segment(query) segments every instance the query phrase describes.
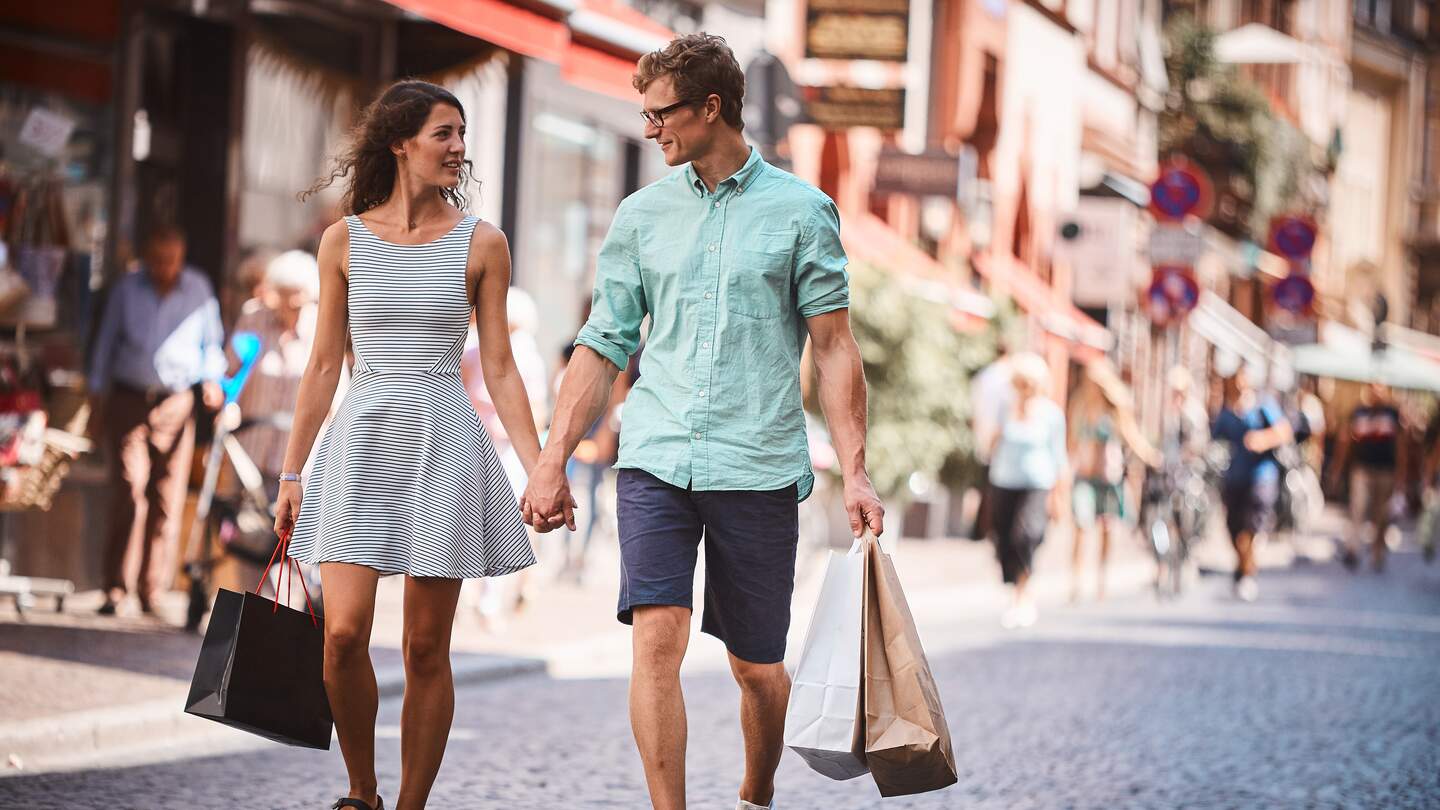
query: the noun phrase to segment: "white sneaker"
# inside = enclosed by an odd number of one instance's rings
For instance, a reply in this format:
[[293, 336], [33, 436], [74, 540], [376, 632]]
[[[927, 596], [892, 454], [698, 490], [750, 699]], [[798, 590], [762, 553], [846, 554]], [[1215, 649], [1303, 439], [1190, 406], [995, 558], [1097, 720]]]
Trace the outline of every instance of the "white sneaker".
[[1026, 602], [1017, 608], [1017, 613], [1018, 627], [1023, 628], [1028, 628], [1034, 625], [1038, 619], [1038, 610], [1036, 606], [1033, 602]]
[[770, 805], [766, 806], [757, 805], [741, 799], [737, 804], [736, 810], [774, 810], [774, 804], [773, 799]]
[[1254, 577], [1246, 576], [1238, 580], [1235, 586], [1235, 593], [1237, 598], [1245, 602], [1254, 602], [1258, 597], [1258, 583]]

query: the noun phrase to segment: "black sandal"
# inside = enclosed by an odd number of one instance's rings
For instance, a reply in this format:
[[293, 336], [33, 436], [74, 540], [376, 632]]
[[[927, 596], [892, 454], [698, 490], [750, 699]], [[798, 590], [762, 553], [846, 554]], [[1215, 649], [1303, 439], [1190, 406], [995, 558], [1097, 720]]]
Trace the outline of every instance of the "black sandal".
[[383, 798], [377, 794], [377, 801], [376, 806], [372, 807], [361, 800], [352, 798], [343, 798], [337, 799], [331, 810], [340, 810], [343, 808], [354, 808], [357, 810], [384, 810]]

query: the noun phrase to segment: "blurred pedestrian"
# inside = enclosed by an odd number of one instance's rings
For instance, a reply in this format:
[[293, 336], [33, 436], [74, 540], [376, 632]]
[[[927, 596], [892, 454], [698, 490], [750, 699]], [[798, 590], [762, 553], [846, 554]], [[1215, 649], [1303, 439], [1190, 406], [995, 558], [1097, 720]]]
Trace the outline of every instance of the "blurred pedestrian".
[[1227, 527], [1238, 559], [1233, 579], [1235, 594], [1242, 601], [1254, 601], [1258, 595], [1256, 541], [1274, 528], [1280, 481], [1280, 468], [1275, 456], [1275, 449], [1293, 440], [1293, 430], [1273, 398], [1262, 396], [1256, 387], [1259, 369], [1246, 365], [1224, 381], [1224, 402], [1212, 428], [1213, 439], [1229, 444], [1229, 462], [1222, 479], [1222, 502], [1226, 510]]
[[[1008, 341], [1001, 339], [995, 359], [977, 372], [971, 382], [970, 395], [972, 410], [972, 425], [977, 459], [981, 466], [981, 481], [988, 481], [988, 466], [990, 462], [990, 452], [1012, 398], [1011, 361], [1012, 355]], [[988, 539], [992, 537], [993, 501], [988, 484], [981, 487], [980, 498], [976, 511], [973, 538]]]
[[[622, 405], [631, 384], [629, 369], [618, 375], [604, 413], [595, 422], [578, 445], [567, 467], [567, 479], [580, 485], [580, 495], [577, 500], [581, 514], [577, 516], [575, 530], [561, 529], [565, 536], [565, 557], [561, 575], [570, 578], [577, 584], [583, 581], [587, 555], [598, 523], [601, 506], [599, 502], [600, 488], [616, 460]], [[574, 344], [565, 346], [552, 386], [557, 398], [563, 382], [564, 374], [575, 349]], [[632, 359], [631, 368], [637, 364]]]
[[1066, 419], [1063, 410], [1045, 393], [1050, 389], [1050, 369], [1039, 355], [1021, 352], [1010, 361], [1013, 395], [993, 441], [990, 456], [989, 480], [992, 490], [994, 543], [1005, 583], [1012, 586], [1012, 602], [1000, 620], [1006, 629], [1032, 626], [1038, 618], [1037, 606], [1028, 587], [1035, 549], [1043, 542], [1048, 525], [1061, 516], [1070, 473], [1066, 441]]
[[90, 360], [88, 386], [92, 401], [92, 424], [96, 424], [111, 457], [112, 508], [102, 573], [105, 598], [99, 613], [113, 616], [132, 585], [143, 613], [153, 613], [156, 593], [168, 584], [195, 440], [196, 387], [208, 408], [218, 408], [224, 399], [219, 382], [226, 368], [219, 305], [207, 276], [185, 263], [186, 238], [178, 228], [165, 226], [153, 230], [146, 239], [142, 268], [117, 280], [108, 298]]
[[1398, 478], [1406, 467], [1408, 443], [1405, 439], [1405, 426], [1401, 411], [1391, 399], [1388, 388], [1380, 383], [1370, 383], [1362, 390], [1361, 401], [1341, 427], [1330, 472], [1332, 488], [1338, 484], [1340, 476], [1349, 471], [1349, 511], [1350, 525], [1342, 557], [1345, 566], [1353, 571], [1358, 569], [1367, 533], [1370, 532], [1371, 565], [1376, 572], [1383, 571], [1386, 559], [1386, 533], [1391, 523], [1392, 498], [1396, 493], [1405, 491]]
[[1128, 517], [1124, 485], [1126, 470], [1126, 448], [1153, 468], [1159, 464], [1157, 453], [1138, 431], [1127, 391], [1120, 390], [1123, 385], [1098, 361], [1088, 364], [1071, 402], [1068, 417], [1068, 448], [1074, 471], [1071, 505], [1074, 519], [1071, 602], [1080, 599], [1084, 551], [1091, 533], [1098, 532], [1099, 546], [1096, 599], [1104, 600], [1105, 578], [1111, 539], [1120, 533], [1120, 523]]
[[[529, 399], [530, 411], [536, 430], [540, 430], [548, 405], [545, 366], [535, 335], [538, 328], [538, 310], [532, 297], [522, 289], [512, 286], [506, 292], [507, 326], [511, 352]], [[511, 488], [517, 498], [523, 493], [527, 478], [525, 468], [508, 434], [486, 383], [482, 350], [477, 332], [471, 329], [460, 362], [461, 376], [475, 410], [493, 443]], [[494, 633], [502, 630], [513, 614], [524, 602], [531, 569], [526, 569], [511, 577], [478, 579], [468, 586], [474, 595], [467, 596], [467, 603], [472, 603], [486, 629]], [[526, 530], [535, 546], [533, 530], [527, 526]]]
[[[511, 261], [505, 237], [497, 228], [466, 214], [465, 114], [458, 100], [442, 86], [407, 79], [391, 85], [363, 113], [332, 175], [311, 192], [348, 177], [341, 207], [349, 214], [326, 229], [319, 248], [320, 300], [314, 349], [301, 383], [276, 511], [276, 533], [291, 538], [289, 556], [320, 567], [325, 597], [324, 679], [350, 786], [335, 807], [380, 810], [374, 747], [378, 694], [369, 649], [378, 580], [383, 575], [404, 574], [403, 654], [406, 685], [401, 716], [399, 810], [424, 808], [443, 756], [455, 709], [449, 645], [462, 580], [514, 573], [536, 561], [517, 505], [495, 449], [473, 412], [460, 375], [460, 360], [470, 323], [478, 324], [483, 375], [507, 434], [524, 467], [532, 466], [540, 451], [531, 405], [508, 338], [506, 303]], [[310, 485], [302, 491], [301, 471], [333, 402], [346, 358], [347, 335], [355, 356], [350, 388], [317, 450]]]
[[825, 194], [769, 164], [743, 139], [740, 115], [745, 76], [722, 38], [695, 32], [641, 58], [635, 82], [643, 95], [644, 136], [657, 142], [669, 166], [686, 167], [631, 195], [620, 205], [599, 255], [592, 313], [578, 336], [540, 464], [532, 475], [523, 506], [543, 529], [559, 526], [543, 516], [563, 507], [573, 530], [564, 465], [609, 400], [613, 383], [636, 351], [647, 315], [650, 326], [639, 379], [625, 403], [617, 484], [622, 581], [617, 618], [635, 628], [630, 714], [653, 805], [659, 810], [685, 807], [686, 718], [679, 674], [690, 634], [693, 576], [703, 536], [706, 578], [704, 631], [724, 641], [740, 692], [747, 765], [737, 808], [770, 808], [781, 753], [789, 679], [783, 666], [798, 540], [798, 505], [813, 489], [800, 387], [801, 350], [808, 335], [817, 371], [818, 395], [841, 459], [847, 510], [854, 535], [883, 531], [883, 509], [865, 470], [865, 388], [861, 360], [848, 318], [849, 290], [837, 208]]

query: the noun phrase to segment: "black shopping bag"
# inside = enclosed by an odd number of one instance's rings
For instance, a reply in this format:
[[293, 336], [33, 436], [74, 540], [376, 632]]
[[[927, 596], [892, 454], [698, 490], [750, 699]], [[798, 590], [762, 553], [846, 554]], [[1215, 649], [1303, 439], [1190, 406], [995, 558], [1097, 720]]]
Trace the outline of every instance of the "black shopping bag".
[[[240, 593], [223, 589], [217, 595], [184, 711], [289, 745], [329, 750], [333, 721], [323, 681], [323, 624], [313, 614], [295, 610], [256, 593]], [[285, 537], [275, 551], [290, 564], [285, 552], [289, 540]]]

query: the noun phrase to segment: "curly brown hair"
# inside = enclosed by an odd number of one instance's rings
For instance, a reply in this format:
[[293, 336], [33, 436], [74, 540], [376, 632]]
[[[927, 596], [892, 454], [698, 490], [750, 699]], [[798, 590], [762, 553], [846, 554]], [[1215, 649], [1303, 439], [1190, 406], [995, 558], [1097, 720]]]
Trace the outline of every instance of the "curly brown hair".
[[722, 37], [702, 32], [678, 36], [664, 48], [647, 54], [640, 59], [631, 83], [641, 94], [654, 80], [667, 75], [671, 77], [678, 100], [700, 103], [713, 94], [720, 98], [722, 119], [737, 130], [743, 129], [742, 107], [745, 90], [745, 77], [731, 49]]
[[[346, 148], [336, 156], [331, 174], [297, 196], [303, 201], [342, 178], [351, 177], [341, 199], [341, 211], [346, 214], [360, 214], [384, 203], [393, 191], [398, 162], [390, 149], [395, 143], [416, 136], [437, 103], [454, 107], [465, 121], [465, 112], [458, 99], [443, 87], [422, 80], [406, 79], [394, 83], [362, 112], [350, 135]], [[468, 209], [468, 200], [463, 190], [473, 179], [473, 163], [468, 159], [463, 161], [459, 185], [454, 188], [441, 188], [440, 193], [445, 200], [463, 211]]]

